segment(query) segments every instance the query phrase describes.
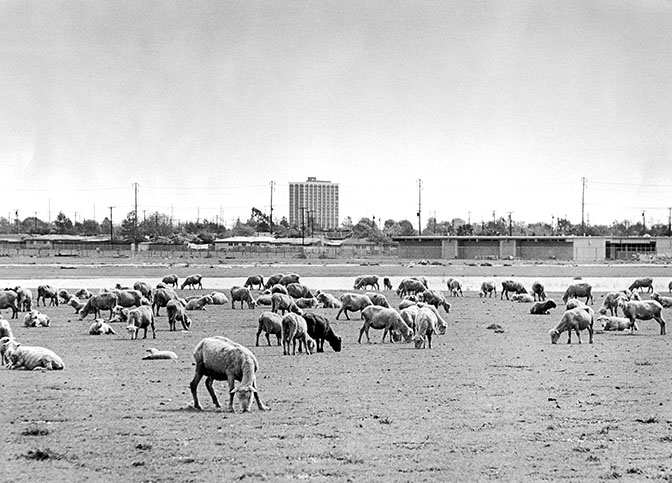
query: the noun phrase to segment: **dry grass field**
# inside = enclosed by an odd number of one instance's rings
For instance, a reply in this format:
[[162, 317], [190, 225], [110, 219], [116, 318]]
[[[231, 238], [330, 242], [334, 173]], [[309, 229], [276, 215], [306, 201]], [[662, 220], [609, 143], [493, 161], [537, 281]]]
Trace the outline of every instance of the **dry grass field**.
[[[190, 332], [169, 332], [165, 308], [157, 319], [157, 339], [129, 340], [122, 324], [114, 324], [117, 336], [88, 336], [92, 316], [81, 322], [68, 306], [40, 308], [53, 320], [50, 328], [23, 328], [20, 321], [11, 321], [16, 338], [23, 343], [51, 348], [63, 358], [66, 370], [53, 372], [0, 370], [3, 481], [283, 481], [288, 480], [335, 481], [672, 481], [672, 386], [670, 382], [671, 336], [659, 336], [656, 322], [641, 322], [637, 333], [596, 333], [595, 342], [567, 345], [564, 333], [558, 345], [551, 345], [548, 331], [561, 319], [562, 306], [547, 316], [531, 316], [528, 304], [481, 298], [471, 292], [453, 299], [446, 334], [435, 339], [433, 349], [415, 350], [411, 344], [379, 342], [383, 332], [371, 330], [372, 344], [357, 344], [361, 324], [358, 313], [349, 320], [334, 321], [336, 310], [315, 310], [328, 316], [344, 343], [343, 351], [283, 357], [281, 347], [267, 346], [263, 335], [258, 348], [254, 346], [258, 316], [265, 308], [234, 310], [228, 305], [191, 313], [194, 323]], [[272, 410], [230, 414], [214, 408], [202, 381], [199, 389], [203, 412], [192, 410], [189, 383], [194, 375], [193, 348], [203, 337], [224, 335], [252, 349], [259, 361], [258, 384], [261, 398]], [[325, 276], [377, 273], [393, 276], [451, 271], [451, 267], [349, 267], [349, 271], [317, 265], [305, 270]], [[39, 278], [78, 270], [26, 266], [0, 268], [1, 278]], [[92, 276], [150, 277], [170, 269], [125, 267], [91, 269]], [[541, 268], [533, 265], [514, 267], [472, 267], [475, 275], [497, 272], [535, 276]], [[148, 347], [176, 351], [178, 361], [141, 361]], [[637, 275], [671, 273], [668, 267], [634, 267], [628, 272]], [[225, 276], [252, 274], [259, 270], [228, 267]], [[581, 274], [581, 266], [558, 267], [564, 275]], [[226, 382], [214, 383], [221, 400], [226, 400]], [[486, 329], [493, 321], [505, 327], [503, 334]], [[607, 276], [623, 268], [603, 266], [600, 272]], [[384, 292], [395, 305], [400, 301], [394, 292]], [[283, 270], [266, 266], [264, 275]]]

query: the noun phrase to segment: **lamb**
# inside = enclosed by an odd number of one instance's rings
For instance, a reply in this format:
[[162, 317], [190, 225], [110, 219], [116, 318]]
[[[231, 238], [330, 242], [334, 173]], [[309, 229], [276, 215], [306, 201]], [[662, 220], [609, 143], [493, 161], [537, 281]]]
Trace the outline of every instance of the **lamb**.
[[491, 299], [493, 292], [496, 297], [496, 287], [493, 281], [485, 281], [481, 283], [481, 287], [479, 293], [479, 297], [483, 297], [487, 296]]
[[76, 314], [79, 313], [82, 308], [84, 308], [85, 304], [83, 303], [78, 299], [74, 297], [69, 300], [68, 305], [74, 308]]
[[39, 302], [41, 298], [45, 307], [46, 305], [46, 299], [50, 299], [50, 305], [59, 305], [58, 298], [58, 291], [53, 287], [49, 285], [39, 285], [37, 289], [37, 295], [36, 304], [39, 308]]
[[634, 328], [636, 320], [649, 320], [654, 319], [659, 323], [660, 329], [660, 335], [666, 335], [666, 323], [662, 316], [662, 305], [658, 302], [654, 300], [640, 301], [628, 301], [623, 297], [619, 299], [619, 305], [625, 317], [630, 320], [630, 329]]
[[368, 292], [367, 291], [366, 296], [368, 296], [371, 301], [373, 305], [389, 308], [390, 306], [388, 301], [385, 295], [373, 292]]
[[142, 358], [142, 360], [164, 360], [168, 359], [173, 360], [179, 359], [176, 353], [172, 351], [165, 350], [161, 351], [155, 348], [149, 348], [145, 350], [150, 353]]
[[567, 303], [568, 299], [573, 298], [586, 297], [586, 304], [593, 303], [592, 289], [591, 285], [585, 282], [578, 282], [570, 285], [566, 290], [562, 298], [563, 302]]
[[50, 320], [48, 316], [35, 309], [25, 314], [23, 321], [25, 327], [38, 327], [36, 326], [45, 327], [50, 327]]
[[176, 289], [178, 285], [178, 276], [175, 274], [169, 274], [171, 275], [164, 276], [162, 279], [162, 283], [166, 285], [167, 286], [171, 285], [170, 286]]
[[316, 342], [308, 334], [307, 321], [301, 316], [293, 313], [289, 313], [283, 317], [282, 322], [283, 355], [289, 355], [290, 343], [292, 344], [292, 355], [295, 355], [297, 342], [299, 342], [299, 352], [302, 352], [302, 346], [306, 348], [306, 354], [309, 355], [316, 350]]
[[373, 306], [362, 309], [362, 316], [364, 323], [360, 331], [358, 342], [361, 343], [362, 335], [365, 333], [367, 337], [367, 342], [370, 343], [369, 328], [380, 329], [384, 329], [382, 342], [384, 342], [386, 335], [390, 332], [390, 342], [394, 343], [392, 332], [398, 332], [409, 342], [413, 336], [413, 331], [404, 321], [399, 313], [395, 310], [391, 308], [382, 308]]
[[392, 290], [393, 288], [392, 284], [389, 278], [384, 276], [383, 281], [384, 290]]
[[259, 316], [258, 323], [258, 328], [256, 336], [256, 341], [255, 345], [259, 347], [259, 337], [262, 332], [263, 331], [267, 340], [268, 346], [270, 346], [270, 335], [275, 335], [277, 339], [277, 345], [280, 346], [282, 333], [282, 316], [273, 312], [265, 311]]
[[241, 310], [243, 307], [243, 302], [247, 302], [248, 308], [253, 309], [256, 307], [256, 302], [252, 296], [250, 290], [247, 288], [238, 286], [234, 286], [230, 289], [231, 301], [231, 308], [235, 310], [235, 302], [240, 301]]
[[137, 339], [137, 334], [140, 329], [144, 329], [144, 339], [147, 339], [147, 331], [148, 327], [151, 327], [153, 339], [156, 339], [155, 330], [154, 315], [151, 308], [143, 305], [128, 311], [127, 322], [128, 322], [127, 329], [131, 335], [131, 339]]
[[552, 344], [556, 344], [562, 332], [568, 331], [568, 344], [571, 344], [571, 338], [572, 330], [576, 332], [579, 344], [581, 343], [580, 334], [581, 330], [587, 329], [589, 333], [589, 343], [593, 344], [593, 325], [594, 313], [592, 309], [588, 307], [576, 307], [565, 312], [562, 317], [560, 322], [552, 329], [549, 332]]
[[89, 335], [105, 335], [116, 334], [112, 327], [102, 319], [96, 319], [92, 324], [89, 329]]
[[272, 312], [277, 313], [279, 310], [283, 316], [287, 312], [291, 312], [300, 315], [302, 314], [302, 310], [299, 308], [295, 302], [290, 296], [278, 293], [272, 294]]
[[206, 295], [194, 300], [190, 300], [186, 305], [185, 309], [189, 311], [200, 310], [205, 310], [205, 306], [208, 304], [212, 304], [213, 300], [209, 295]]
[[660, 303], [664, 308], [671, 308], [672, 306], [672, 297], [661, 296], [658, 292], [653, 292], [651, 295], [651, 299], [656, 301]]
[[637, 279], [629, 286], [629, 290], [632, 291], [639, 289], [640, 293], [645, 288], [647, 289], [647, 293], [650, 293], [654, 291], [653, 286], [653, 278], [643, 278]]
[[509, 299], [508, 293], [513, 292], [516, 294], [527, 294], [528, 292], [524, 286], [520, 283], [512, 280], [507, 280], [502, 282], [502, 290], [500, 294], [500, 301], [505, 295], [508, 301]]
[[63, 370], [64, 364], [61, 358], [51, 350], [41, 347], [24, 346], [12, 339], [2, 339], [0, 342], [3, 348], [4, 355], [8, 361], [8, 368], [16, 370], [18, 369], [33, 370], [39, 369], [50, 370]]
[[524, 294], [514, 294], [511, 299], [513, 301], [521, 303], [530, 303], [534, 302], [534, 299], [532, 295], [526, 293]]
[[360, 294], [345, 293], [340, 296], [341, 307], [336, 316], [336, 320], [338, 320], [341, 313], [344, 313], [347, 320], [350, 320], [347, 312], [349, 311], [353, 312], [360, 311], [369, 306], [373, 305], [372, 302], [368, 296]]
[[340, 352], [342, 347], [342, 339], [333, 331], [327, 318], [311, 312], [307, 312], [302, 316], [306, 321], [309, 336], [316, 341], [316, 352], [324, 352], [324, 340], [328, 341], [330, 345], [335, 352]]
[[353, 289], [357, 290], [364, 289], [370, 287], [371, 289], [380, 290], [378, 280], [379, 280], [378, 276], [374, 275], [364, 275], [356, 277], [355, 281], [353, 285]]
[[547, 297], [544, 286], [541, 282], [537, 281], [535, 281], [532, 285], [532, 290], [534, 301], [537, 301], [537, 297], [539, 301], [545, 301]]
[[257, 275], [255, 276], [249, 276], [246, 281], [244, 285], [245, 289], [246, 288], [254, 289], [256, 286], [260, 290], [263, 288], [264, 284], [264, 280], [262, 275]]
[[310, 298], [300, 298], [295, 300], [295, 302], [298, 308], [303, 309], [308, 309], [317, 308], [318, 304], [317, 299], [313, 297], [308, 297]]
[[225, 294], [220, 292], [213, 291], [210, 295], [212, 299], [212, 304], [215, 305], [224, 305], [228, 303], [229, 301]]
[[550, 315], [550, 310], [557, 307], [557, 305], [555, 301], [551, 299], [547, 299], [542, 302], [535, 302], [530, 310], [530, 314], [537, 315]]
[[189, 287], [193, 289], [198, 288], [203, 290], [202, 281], [203, 276], [199, 274], [196, 274], [187, 276], [181, 285], [180, 289], [185, 289], [185, 287]]
[[[251, 351], [245, 347], [227, 338], [218, 336], [202, 339], [196, 347], [194, 353], [194, 358], [196, 362], [195, 375], [190, 384], [195, 409], [201, 410], [197, 395], [197, 388], [201, 378], [206, 375], [206, 387], [212, 398], [214, 404], [217, 408], [221, 407], [214, 391], [213, 380], [228, 380], [229, 396], [228, 412], [234, 412], [233, 403], [234, 395], [237, 394], [243, 412], [248, 412], [251, 404], [251, 397], [253, 393], [260, 412], [269, 409], [264, 406], [259, 397], [256, 385], [256, 373], [259, 367], [257, 360]], [[238, 387], [234, 388], [235, 380], [240, 381]]]
[[166, 306], [167, 313], [168, 315], [169, 331], [176, 331], [176, 322], [178, 321], [181, 323], [183, 330], [188, 331], [190, 328], [192, 322], [190, 318], [185, 311], [185, 306], [178, 300], [170, 300]]
[[317, 298], [318, 302], [322, 304], [322, 308], [338, 308], [340, 309], [342, 305], [340, 301], [336, 297], [328, 293], [322, 292], [317, 294], [316, 298]]
[[[597, 323], [602, 323], [602, 327], [604, 331], [622, 331], [630, 329], [630, 321], [628, 318], [611, 316], [602, 315], [597, 318]], [[637, 330], [636, 325], [632, 330]]]

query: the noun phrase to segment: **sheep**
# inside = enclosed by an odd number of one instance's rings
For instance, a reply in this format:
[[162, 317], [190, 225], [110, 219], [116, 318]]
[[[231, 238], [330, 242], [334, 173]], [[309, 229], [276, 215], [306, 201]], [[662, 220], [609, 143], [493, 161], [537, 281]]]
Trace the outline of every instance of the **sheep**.
[[291, 283], [299, 283], [300, 276], [299, 275], [295, 273], [291, 273], [291, 274], [284, 275], [277, 283], [287, 286]]
[[302, 310], [299, 308], [295, 302], [290, 296], [278, 293], [272, 294], [272, 312], [277, 313], [279, 310], [283, 316], [287, 311], [300, 315], [302, 314]]
[[392, 284], [389, 278], [384, 276], [383, 281], [384, 290], [392, 290], [393, 288]]
[[3, 346], [1, 350], [8, 361], [8, 368], [16, 370], [18, 369], [33, 370], [39, 369], [50, 370], [60, 370], [64, 369], [64, 364], [61, 358], [51, 350], [41, 347], [24, 346], [13, 339], [6, 338], [7, 340], [1, 338], [0, 343]]
[[534, 299], [532, 295], [526, 293], [524, 294], [514, 294], [511, 298], [511, 300], [516, 302], [523, 303], [530, 303], [534, 302]]
[[592, 305], [593, 301], [592, 290], [592, 286], [585, 282], [581, 282], [572, 284], [567, 288], [562, 298], [563, 302], [567, 303], [568, 299], [573, 298], [586, 297], [586, 305], [590, 302]]
[[303, 309], [308, 309], [317, 308], [318, 304], [317, 299], [313, 297], [309, 297], [311, 298], [300, 298], [295, 300], [295, 302], [298, 308]]
[[79, 311], [79, 319], [82, 320], [86, 318], [90, 313], [94, 313], [94, 318], [100, 318], [100, 310], [110, 310], [110, 318], [112, 318], [112, 310], [118, 303], [118, 297], [116, 293], [109, 292], [93, 296], [87, 300], [86, 304]]
[[203, 290], [202, 281], [203, 276], [199, 274], [196, 274], [187, 276], [181, 285], [180, 289], [185, 289], [185, 287], [189, 287], [193, 289], [198, 288]]
[[35, 309], [25, 314], [23, 321], [25, 327], [38, 327], [36, 326], [45, 327], [50, 327], [50, 320], [48, 316]]
[[585, 303], [577, 299], [571, 299], [566, 303], [565, 307], [565, 311], [573, 309], [579, 307], [583, 308], [588, 307]]
[[80, 299], [88, 299], [92, 297], [93, 295], [88, 289], [84, 288], [80, 288], [75, 292], [75, 296]]
[[141, 305], [152, 305], [153, 302], [149, 302], [143, 295], [140, 291], [131, 289], [115, 289], [108, 292], [111, 294], [115, 294], [117, 297], [117, 304], [128, 308], [133, 307], [137, 307]]
[[26, 288], [18, 286], [14, 290], [17, 294], [17, 301], [16, 301], [19, 311], [23, 311], [27, 312], [32, 310], [32, 291]]
[[[630, 329], [630, 321], [628, 318], [611, 316], [602, 315], [597, 318], [597, 322], [602, 324], [602, 329], [605, 331], [622, 331]], [[633, 326], [632, 330], [637, 330], [637, 326]]]
[[433, 290], [427, 289], [418, 295], [419, 300], [421, 300], [426, 303], [432, 305], [437, 308], [443, 307], [447, 314], [450, 312], [451, 304], [447, 301], [442, 293], [437, 290]]
[[546, 294], [544, 285], [540, 282], [538, 281], [534, 281], [532, 285], [532, 292], [534, 300], [535, 301], [540, 300], [538, 301], [542, 301], [546, 300], [547, 296]]
[[635, 322], [637, 319], [642, 320], [649, 320], [654, 319], [659, 323], [660, 329], [660, 335], [666, 335], [666, 323], [662, 316], [662, 305], [658, 302], [654, 300], [640, 301], [628, 301], [623, 297], [619, 299], [619, 305], [625, 317], [630, 320], [630, 329], [634, 328]]
[[631, 292], [637, 289], [641, 292], [643, 291], [643, 287], [647, 289], [647, 293], [650, 293], [654, 291], [653, 286], [653, 278], [644, 278], [636, 279], [628, 288]]
[[186, 304], [185, 309], [189, 311], [200, 310], [205, 310], [205, 306], [208, 304], [212, 304], [212, 298], [208, 295], [206, 295], [194, 300], [191, 300]]
[[373, 292], [368, 292], [367, 291], [366, 296], [368, 296], [371, 301], [373, 305], [375, 305], [388, 308], [390, 307], [389, 303], [385, 295]]
[[419, 309], [416, 319], [416, 330], [413, 338], [414, 344], [416, 349], [425, 348], [426, 343], [431, 350], [431, 343], [432, 335], [438, 331], [437, 326], [437, 319], [435, 314], [431, 310], [426, 307], [421, 308], [423, 309]]
[[365, 289], [371, 286], [371, 289], [380, 290], [378, 280], [379, 280], [378, 276], [374, 275], [364, 275], [356, 277], [353, 286], [354, 291], [355, 290]]
[[161, 307], [166, 307], [169, 301], [179, 299], [175, 291], [169, 288], [157, 288], [154, 293], [152, 304], [152, 309], [156, 316], [159, 316], [159, 311]]
[[150, 307], [144, 305], [130, 310], [128, 312], [127, 320], [128, 324], [126, 328], [129, 332], [131, 336], [131, 339], [137, 339], [137, 334], [140, 329], [144, 329], [144, 339], [147, 339], [147, 331], [148, 327], [151, 327], [153, 339], [156, 339], [155, 331], [154, 314]]
[[345, 293], [340, 296], [341, 307], [336, 316], [336, 320], [338, 320], [341, 313], [344, 313], [347, 320], [350, 320], [347, 312], [350, 311], [352, 312], [361, 311], [366, 307], [373, 305], [372, 302], [368, 296], [360, 294]]
[[269, 294], [262, 294], [257, 297], [256, 302], [258, 306], [262, 305], [267, 306], [272, 306], [272, 296]]
[[68, 290], [63, 289], [58, 292], [59, 297], [62, 302], [68, 304], [69, 300], [74, 296], [67, 291]]
[[141, 358], [144, 360], [163, 360], [167, 359], [174, 360], [179, 359], [176, 353], [172, 351], [164, 350], [160, 351], [155, 348], [149, 348], [145, 350], [150, 353]]
[[36, 304], [39, 308], [39, 302], [41, 298], [45, 307], [46, 305], [46, 299], [50, 299], [50, 305], [59, 305], [58, 298], [58, 291], [53, 287], [49, 285], [39, 285], [37, 289], [37, 295]]
[[602, 306], [598, 312], [604, 316], [609, 310], [612, 316], [618, 316], [618, 298], [624, 295], [622, 292], [610, 292], [605, 295]]
[[299, 315], [293, 313], [289, 313], [282, 318], [282, 331], [283, 355], [289, 355], [290, 343], [292, 344], [292, 355], [295, 355], [297, 342], [299, 342], [299, 353], [304, 345], [306, 349], [306, 354], [309, 355], [315, 351], [316, 343], [308, 334], [307, 323], [305, 319]]
[[336, 297], [329, 293], [321, 292], [316, 295], [318, 302], [322, 304], [322, 308], [338, 308], [340, 309], [342, 305], [340, 301]]
[[660, 303], [664, 308], [671, 308], [672, 306], [672, 297], [661, 296], [658, 292], [653, 292], [651, 295], [651, 299], [656, 301]]
[[[195, 375], [190, 384], [195, 409], [201, 410], [197, 395], [197, 388], [201, 378], [206, 375], [206, 387], [212, 398], [214, 404], [217, 408], [221, 407], [214, 391], [213, 380], [227, 380], [229, 391], [229, 402], [227, 410], [234, 413], [233, 403], [234, 395], [237, 394], [243, 412], [248, 412], [251, 404], [251, 395], [253, 394], [260, 411], [267, 411], [267, 407], [263, 405], [258, 394], [256, 383], [256, 373], [259, 366], [254, 354], [247, 348], [224, 337], [217, 336], [202, 339], [194, 350], [194, 358], [196, 362]], [[240, 381], [238, 387], [234, 388], [235, 380]]]
[[8, 308], [12, 308], [12, 319], [18, 318], [18, 310], [17, 301], [18, 297], [17, 293], [13, 290], [4, 290], [0, 292], [0, 310]]
[[231, 301], [231, 308], [235, 310], [235, 302], [239, 301], [242, 310], [243, 306], [243, 302], [247, 302], [248, 308], [253, 309], [256, 307], [256, 302], [252, 296], [250, 290], [247, 288], [238, 286], [234, 286], [230, 289]]
[[279, 284], [274, 284], [270, 289], [270, 294], [279, 293], [286, 295], [290, 295], [289, 294], [287, 287], [283, 285]]
[[267, 279], [266, 283], [263, 288], [269, 289], [275, 285], [279, 283], [279, 282], [284, 276], [284, 274], [280, 273], [279, 274], [275, 274], [271, 276]]
[[220, 292], [213, 291], [210, 295], [212, 299], [212, 304], [215, 305], [224, 305], [228, 303], [229, 301], [225, 294]]
[[85, 306], [85, 304], [81, 302], [81, 301], [74, 297], [69, 300], [68, 305], [72, 307], [75, 311], [77, 315], [81, 309]]
[[305, 285], [298, 283], [291, 283], [286, 285], [287, 294], [296, 299], [301, 298], [305, 298], [314, 297], [314, 296], [310, 289]]
[[310, 312], [306, 312], [303, 317], [306, 321], [309, 336], [316, 341], [316, 352], [324, 352], [324, 340], [328, 341], [330, 345], [335, 352], [340, 352], [342, 348], [342, 338], [333, 331], [327, 318], [323, 316]]
[[246, 281], [244, 285], [245, 288], [248, 288], [253, 289], [258, 286], [258, 290], [262, 289], [264, 285], [264, 280], [262, 275], [256, 275], [254, 276], [249, 276]]
[[450, 277], [447, 281], [447, 286], [451, 296], [455, 297], [460, 296], [464, 296], [462, 290], [462, 286], [460, 282], [456, 279]]
[[269, 346], [271, 345], [270, 340], [270, 335], [275, 335], [277, 339], [277, 345], [280, 346], [282, 333], [282, 316], [273, 312], [265, 311], [258, 317], [258, 328], [256, 336], [256, 341], [255, 345], [259, 347], [259, 337], [263, 330]]
[[89, 329], [89, 335], [105, 335], [116, 334], [112, 327], [102, 319], [96, 319], [92, 324]]
[[426, 284], [423, 281], [416, 278], [404, 278], [400, 283], [396, 291], [398, 296], [402, 297], [406, 295], [414, 295], [418, 293], [422, 292], [428, 288]]
[[6, 337], [13, 338], [13, 333], [9, 321], [0, 318], [0, 338]]
[[579, 344], [581, 343], [580, 334], [580, 330], [588, 329], [589, 335], [589, 343], [593, 344], [593, 325], [594, 313], [592, 309], [587, 307], [577, 307], [566, 311], [563, 315], [560, 322], [552, 329], [549, 332], [552, 344], [556, 344], [562, 332], [568, 331], [568, 344], [571, 344], [571, 337], [572, 331], [576, 332]]
[[671, 280], [668, 284], [668, 292], [672, 294], [672, 282]]
[[527, 294], [528, 292], [524, 286], [520, 283], [512, 280], [507, 280], [502, 282], [502, 290], [500, 294], [500, 301], [505, 295], [508, 301], [509, 299], [508, 293], [513, 292], [516, 294]]
[[551, 299], [547, 299], [542, 302], [535, 302], [530, 309], [530, 314], [537, 315], [550, 315], [550, 310], [557, 307], [557, 305], [555, 301]]
[[367, 337], [367, 342], [370, 343], [369, 328], [380, 329], [384, 329], [382, 342], [384, 342], [386, 335], [390, 332], [390, 342], [394, 343], [392, 332], [396, 331], [402, 335], [409, 342], [413, 335], [413, 331], [404, 321], [399, 313], [395, 310], [391, 308], [383, 308], [375, 306], [368, 306], [362, 310], [362, 316], [364, 323], [360, 331], [358, 343], [361, 343], [362, 335], [365, 333]]
[[190, 328], [192, 322], [190, 318], [185, 311], [185, 307], [182, 303], [177, 300], [171, 300], [167, 303], [166, 308], [168, 316], [169, 327], [169, 331], [176, 331], [176, 322], [178, 321], [181, 323], [183, 330], [188, 331]]
[[150, 285], [147, 282], [138, 281], [133, 284], [133, 289], [139, 291], [148, 301], [153, 302], [153, 292]]
[[496, 285], [491, 281], [484, 281], [481, 285], [479, 293], [479, 297], [483, 297], [487, 296], [491, 298], [494, 291], [494, 295], [496, 296]]
[[166, 285], [167, 286], [171, 285], [170, 286], [176, 289], [178, 285], [178, 276], [175, 274], [169, 274], [171, 275], [164, 276], [162, 279], [162, 283]]
[[402, 310], [406, 308], [417, 304], [418, 302], [418, 297], [414, 295], [408, 295], [410, 296], [405, 296], [401, 301], [398, 306], [399, 309]]
[[416, 321], [417, 317], [420, 307], [415, 303], [400, 310], [400, 314], [405, 323], [414, 331], [416, 330]]

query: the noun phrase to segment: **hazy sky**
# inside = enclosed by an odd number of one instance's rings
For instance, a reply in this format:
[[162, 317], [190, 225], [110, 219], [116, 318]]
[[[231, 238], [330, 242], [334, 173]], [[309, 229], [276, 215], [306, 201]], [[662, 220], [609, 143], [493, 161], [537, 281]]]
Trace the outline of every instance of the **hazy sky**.
[[513, 220], [546, 221], [565, 215], [576, 224], [581, 221], [581, 177], [586, 177], [586, 217], [592, 224], [628, 219], [666, 222], [672, 201], [672, 2], [666, 0], [604, 1], [293, 1], [0, 1], [0, 160], [3, 174], [0, 189], [0, 217], [19, 209], [20, 219], [35, 214], [44, 220], [62, 210], [71, 217], [103, 219], [114, 205], [117, 220], [133, 209], [133, 183], [138, 183], [139, 210], [163, 212], [178, 219], [247, 219], [253, 206], [268, 212], [271, 180], [275, 182], [274, 211], [276, 218], [288, 214], [288, 183], [312, 176], [341, 184], [341, 216], [418, 220], [418, 179], [423, 179], [422, 218], [488, 220], [513, 212]]

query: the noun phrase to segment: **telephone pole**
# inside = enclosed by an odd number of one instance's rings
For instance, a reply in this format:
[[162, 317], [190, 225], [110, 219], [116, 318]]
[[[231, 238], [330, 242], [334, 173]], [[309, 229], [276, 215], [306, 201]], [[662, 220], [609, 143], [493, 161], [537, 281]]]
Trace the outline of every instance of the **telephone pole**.
[[270, 181], [270, 230], [271, 236], [273, 233], [273, 197], [274, 185], [275, 185], [274, 181]]
[[134, 236], [137, 237], [138, 221], [138, 211], [137, 207], [138, 201], [137, 203], [138, 189], [138, 184], [139, 183], [135, 182], [133, 183], [134, 189]]
[[672, 207], [668, 207], [668, 237], [672, 237]]
[[587, 179], [584, 177], [582, 177], [582, 192], [581, 209], [582, 231], [585, 236], [585, 220], [584, 216], [585, 210], [585, 190]]
[[508, 212], [509, 230], [509, 235], [511, 238], [512, 234], [512, 212]]
[[418, 209], [417, 213], [418, 221], [418, 235], [420, 236], [422, 232], [421, 223], [421, 201], [422, 183], [422, 179], [418, 179], [417, 181], [418, 187]]
[[110, 245], [113, 245], [113, 206], [111, 206], [109, 207], [110, 211]]

